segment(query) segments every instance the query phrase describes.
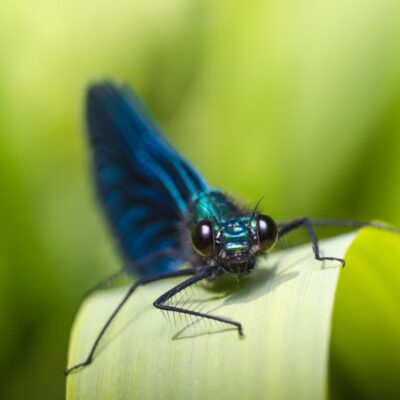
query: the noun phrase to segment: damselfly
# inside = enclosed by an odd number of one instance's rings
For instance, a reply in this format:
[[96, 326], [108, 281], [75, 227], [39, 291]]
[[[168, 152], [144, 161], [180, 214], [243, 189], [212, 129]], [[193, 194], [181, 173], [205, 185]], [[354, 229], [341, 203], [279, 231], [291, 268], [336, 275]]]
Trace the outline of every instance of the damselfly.
[[[399, 232], [382, 224], [333, 220], [315, 221], [306, 217], [280, 223], [259, 211], [259, 204], [252, 208], [245, 207], [219, 190], [211, 189], [194, 168], [175, 151], [164, 137], [145, 115], [137, 99], [127, 88], [103, 82], [89, 88], [87, 96], [87, 118], [89, 138], [94, 160], [94, 171], [98, 193], [109, 222], [119, 244], [126, 263], [125, 269], [138, 277], [104, 325], [92, 346], [86, 360], [65, 370], [65, 374], [91, 363], [98, 344], [111, 323], [137, 288], [152, 282], [173, 277], [189, 277], [154, 300], [155, 308], [170, 312], [181, 313], [217, 321], [235, 327], [240, 335], [244, 335], [241, 323], [227, 318], [171, 305], [167, 302], [186, 288], [204, 280], [214, 280], [225, 274], [243, 276], [252, 273], [258, 258], [264, 256], [290, 232], [304, 228], [312, 244], [315, 260], [335, 260], [344, 266], [345, 260], [332, 255], [321, 256], [316, 231], [317, 226], [329, 226], [358, 227], [367, 226]], [[178, 269], [185, 262], [189, 262], [190, 268]]]

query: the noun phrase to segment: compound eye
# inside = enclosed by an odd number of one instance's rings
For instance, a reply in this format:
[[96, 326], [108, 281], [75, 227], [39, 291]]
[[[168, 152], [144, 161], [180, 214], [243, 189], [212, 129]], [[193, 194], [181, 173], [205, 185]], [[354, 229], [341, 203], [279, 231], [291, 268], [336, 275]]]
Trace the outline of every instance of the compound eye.
[[198, 222], [192, 231], [192, 244], [195, 251], [202, 256], [206, 257], [210, 257], [214, 255], [215, 249], [215, 244], [213, 228], [211, 221], [205, 219]]
[[257, 233], [259, 242], [260, 250], [262, 251], [266, 251], [272, 248], [277, 240], [278, 234], [278, 230], [277, 226], [275, 222], [271, 217], [261, 214], [257, 218]]

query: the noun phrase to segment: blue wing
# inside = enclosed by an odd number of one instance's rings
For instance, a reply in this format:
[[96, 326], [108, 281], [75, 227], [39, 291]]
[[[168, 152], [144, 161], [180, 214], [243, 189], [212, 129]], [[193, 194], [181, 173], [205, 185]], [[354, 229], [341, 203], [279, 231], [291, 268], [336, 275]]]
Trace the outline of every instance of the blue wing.
[[122, 252], [132, 271], [143, 276], [149, 276], [174, 270], [182, 262], [184, 254], [179, 231], [179, 224], [187, 210], [189, 202], [194, 194], [208, 189], [206, 184], [197, 172], [172, 148], [144, 114], [138, 101], [126, 87], [104, 83], [89, 87], [87, 98], [87, 115], [88, 129], [94, 161], [95, 175], [98, 192], [110, 224], [118, 240]]

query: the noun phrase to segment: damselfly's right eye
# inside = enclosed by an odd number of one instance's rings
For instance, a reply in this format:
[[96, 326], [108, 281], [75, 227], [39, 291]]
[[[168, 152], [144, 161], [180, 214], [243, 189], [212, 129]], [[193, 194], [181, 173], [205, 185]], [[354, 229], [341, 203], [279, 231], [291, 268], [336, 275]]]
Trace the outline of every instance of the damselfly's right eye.
[[192, 231], [192, 244], [195, 251], [202, 256], [209, 257], [213, 256], [215, 251], [215, 244], [213, 228], [211, 221], [205, 219], [198, 222]]
[[278, 234], [278, 229], [276, 224], [274, 220], [270, 217], [266, 215], [260, 214], [257, 218], [257, 233], [260, 247], [261, 251], [266, 251], [272, 248], [277, 240]]

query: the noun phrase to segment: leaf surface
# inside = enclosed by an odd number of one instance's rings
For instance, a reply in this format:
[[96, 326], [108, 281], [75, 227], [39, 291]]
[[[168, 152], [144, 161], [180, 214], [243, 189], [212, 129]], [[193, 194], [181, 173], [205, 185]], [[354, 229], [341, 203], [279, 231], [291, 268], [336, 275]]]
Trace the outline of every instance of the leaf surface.
[[[183, 278], [157, 282], [138, 289], [110, 327], [99, 346], [92, 364], [69, 375], [67, 382], [67, 399], [78, 399], [213, 399], [323, 399], [326, 394], [331, 315], [340, 267], [337, 263], [315, 261], [309, 244], [270, 255], [249, 277], [238, 282], [221, 282], [196, 286], [192, 291], [189, 287], [176, 302], [192, 309], [204, 307], [203, 311], [225, 316], [243, 323], [245, 338], [239, 338], [237, 331], [204, 319], [198, 320], [170, 313], [166, 319], [152, 304], [157, 297], [182, 280]], [[92, 295], [82, 306], [75, 322], [70, 342], [69, 367], [85, 359], [98, 332], [127, 289], [119, 288]], [[343, 257], [356, 234], [351, 233], [321, 242], [323, 254]]]

